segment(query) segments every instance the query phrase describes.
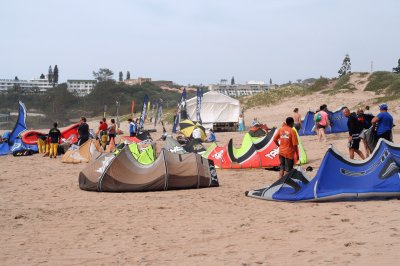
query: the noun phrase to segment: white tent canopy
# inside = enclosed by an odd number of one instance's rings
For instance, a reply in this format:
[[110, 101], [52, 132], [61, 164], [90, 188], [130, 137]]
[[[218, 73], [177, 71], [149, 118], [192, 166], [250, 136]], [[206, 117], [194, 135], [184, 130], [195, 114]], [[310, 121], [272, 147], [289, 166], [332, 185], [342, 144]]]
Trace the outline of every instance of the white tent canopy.
[[[207, 128], [211, 128], [213, 123], [219, 123], [238, 122], [238, 118], [240, 113], [240, 102], [237, 100], [228, 96], [214, 91], [211, 91], [204, 94], [203, 97], [201, 107], [201, 113], [200, 111], [203, 126]], [[187, 109], [188, 115], [191, 120], [196, 121], [196, 108], [197, 96], [187, 100]]]

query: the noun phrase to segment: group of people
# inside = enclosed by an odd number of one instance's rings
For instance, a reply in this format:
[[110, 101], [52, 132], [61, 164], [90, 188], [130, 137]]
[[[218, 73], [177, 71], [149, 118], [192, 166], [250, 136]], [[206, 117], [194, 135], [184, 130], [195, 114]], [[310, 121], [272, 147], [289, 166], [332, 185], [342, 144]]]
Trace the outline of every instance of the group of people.
[[139, 132], [139, 125], [138, 120], [137, 118], [134, 122], [134, 120], [130, 118], [128, 120], [129, 125], [129, 129], [130, 137], [136, 137]]
[[[366, 130], [372, 130], [376, 141], [382, 138], [392, 142], [393, 117], [388, 111], [388, 104], [381, 104], [379, 107], [380, 111], [378, 115], [374, 116], [369, 113], [364, 113], [364, 109], [360, 108], [355, 112], [351, 113], [348, 107], [343, 108], [343, 115], [348, 118], [347, 126], [349, 131], [348, 144], [350, 158], [353, 159], [356, 152], [363, 160], [370, 155], [370, 149], [365, 142]], [[292, 170], [294, 165], [295, 159], [299, 158], [298, 149], [298, 138], [293, 129], [294, 126], [297, 130], [301, 130], [301, 117], [298, 113], [298, 108], [295, 108], [292, 117], [287, 117], [283, 126], [279, 128], [273, 140], [279, 148], [280, 170], [279, 176], [282, 177], [288, 172]], [[323, 139], [326, 143], [326, 128], [330, 126], [329, 116], [326, 104], [320, 106], [319, 111], [315, 114], [314, 119], [316, 126], [319, 142]], [[366, 152], [365, 157], [359, 148], [361, 139], [363, 140]], [[365, 109], [369, 112], [369, 105]]]
[[116, 131], [117, 129], [115, 122], [115, 119], [111, 119], [110, 122], [110, 126], [108, 126], [106, 119], [107, 118], [103, 118], [99, 123], [100, 123], [98, 130], [95, 134], [96, 139], [99, 139], [101, 145], [104, 150], [106, 149], [107, 143], [111, 143], [113, 140], [115, 144]]
[[[372, 131], [373, 129], [372, 135], [376, 143], [380, 138], [385, 139], [392, 142], [392, 130], [394, 126], [393, 119], [392, 115], [388, 111], [388, 105], [384, 103], [379, 106], [380, 111], [378, 115], [374, 116], [369, 113], [364, 113], [364, 109], [358, 109], [356, 114], [354, 111], [352, 114], [348, 108], [344, 108], [343, 113], [344, 116], [348, 117], [348, 122], [347, 124], [349, 132], [348, 142], [349, 154], [350, 158], [354, 160], [355, 153], [359, 155], [362, 160], [368, 157], [371, 151], [367, 144], [366, 136], [367, 130], [373, 126]], [[360, 142], [363, 141], [365, 149], [365, 156], [360, 149]], [[370, 108], [367, 106], [367, 111]]]

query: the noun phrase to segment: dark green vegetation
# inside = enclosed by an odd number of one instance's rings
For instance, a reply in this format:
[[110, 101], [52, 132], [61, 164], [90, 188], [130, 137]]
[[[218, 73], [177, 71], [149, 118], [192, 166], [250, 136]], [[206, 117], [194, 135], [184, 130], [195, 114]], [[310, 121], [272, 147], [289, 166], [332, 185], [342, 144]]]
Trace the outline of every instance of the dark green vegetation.
[[[163, 100], [165, 109], [175, 107], [180, 99], [182, 93], [162, 90], [151, 83], [147, 83], [131, 86], [110, 81], [106, 81], [98, 83], [95, 89], [89, 95], [82, 97], [77, 97], [67, 91], [67, 84], [61, 84], [54, 88], [43, 94], [23, 94], [17, 89], [11, 91], [6, 94], [0, 94], [0, 113], [17, 112], [18, 104], [18, 100], [22, 100], [25, 104], [29, 112], [43, 113], [47, 118], [37, 118], [29, 117], [27, 120], [28, 127], [38, 128], [44, 126], [48, 127], [53, 121], [58, 121], [61, 126], [69, 125], [71, 122], [79, 120], [79, 117], [83, 115], [89, 117], [102, 116], [105, 104], [107, 107], [107, 116], [116, 116], [116, 101], [120, 102], [119, 114], [129, 114], [131, 111], [131, 104], [133, 99], [135, 102], [135, 112], [140, 112], [144, 95], [147, 94], [151, 102], [161, 99]], [[195, 93], [188, 93], [187, 98], [195, 97]]]

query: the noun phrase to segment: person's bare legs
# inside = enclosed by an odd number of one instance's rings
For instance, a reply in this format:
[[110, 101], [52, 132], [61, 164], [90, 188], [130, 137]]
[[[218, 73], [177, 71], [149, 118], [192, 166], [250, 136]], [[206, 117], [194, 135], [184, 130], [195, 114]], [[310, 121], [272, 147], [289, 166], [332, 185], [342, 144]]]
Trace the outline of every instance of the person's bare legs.
[[319, 131], [320, 133], [319, 134], [320, 138], [319, 136], [319, 140], [320, 142], [323, 138], [324, 142], [328, 141], [326, 140], [325, 129], [324, 128], [320, 128]]
[[355, 150], [351, 148], [349, 150], [349, 155], [350, 159], [354, 159], [354, 152]]
[[[364, 154], [359, 150], [355, 150], [354, 152], [358, 154], [361, 158], [362, 159], [364, 160], [365, 158]], [[354, 158], [354, 154], [353, 152], [353, 156]]]

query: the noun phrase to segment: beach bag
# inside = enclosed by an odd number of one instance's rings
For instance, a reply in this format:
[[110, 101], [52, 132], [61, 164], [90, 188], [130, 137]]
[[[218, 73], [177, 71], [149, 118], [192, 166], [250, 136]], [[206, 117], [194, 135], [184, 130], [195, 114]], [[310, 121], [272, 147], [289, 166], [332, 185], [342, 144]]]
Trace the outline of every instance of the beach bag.
[[321, 121], [322, 117], [320, 113], [317, 113], [315, 122], [317, 122], [317, 123]]

